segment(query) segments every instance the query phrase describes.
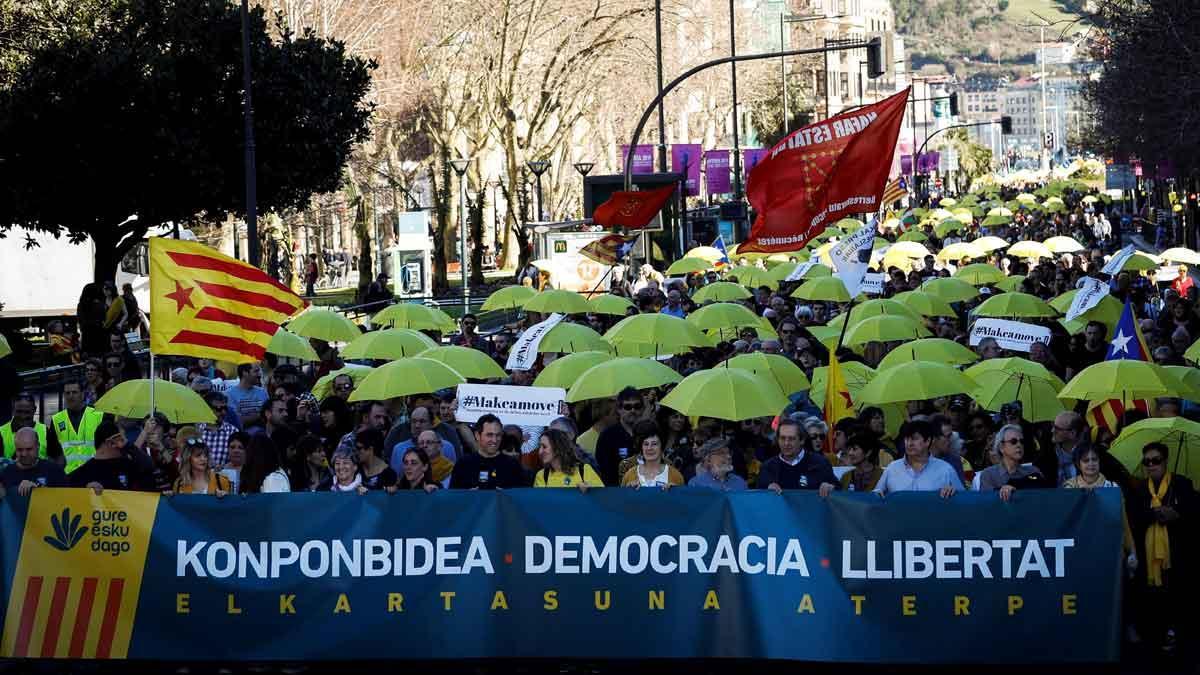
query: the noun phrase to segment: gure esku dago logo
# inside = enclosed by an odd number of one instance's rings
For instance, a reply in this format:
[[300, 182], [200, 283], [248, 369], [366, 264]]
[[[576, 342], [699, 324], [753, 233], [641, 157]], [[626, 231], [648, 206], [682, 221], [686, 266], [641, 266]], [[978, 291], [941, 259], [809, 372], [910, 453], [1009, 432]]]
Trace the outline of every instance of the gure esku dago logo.
[[81, 525], [81, 515], [77, 515], [72, 519], [70, 509], [65, 507], [60, 515], [51, 515], [51, 524], [54, 530], [54, 536], [44, 536], [44, 541], [51, 546], [63, 552], [69, 551], [82, 539], [87, 532], [87, 527]]

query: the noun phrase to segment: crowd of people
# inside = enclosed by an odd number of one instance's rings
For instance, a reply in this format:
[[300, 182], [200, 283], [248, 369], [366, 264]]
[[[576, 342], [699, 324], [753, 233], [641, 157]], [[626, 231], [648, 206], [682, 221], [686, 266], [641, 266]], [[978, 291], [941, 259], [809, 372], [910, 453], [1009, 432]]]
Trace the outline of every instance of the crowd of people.
[[[1171, 471], [1174, 449], [1155, 442], [1142, 448], [1141, 469], [1133, 472], [1107, 452], [1116, 432], [1146, 415], [1197, 417], [1197, 403], [1163, 398], [1149, 412], [1131, 409], [1116, 429], [1093, 429], [1078, 409], [1069, 409], [1048, 422], [1030, 422], [1016, 402], [993, 413], [965, 395], [910, 402], [903, 419], [895, 420], [879, 407], [862, 406], [854, 416], [829, 422], [823, 418], [823, 403], [803, 391], [787, 393], [792, 405], [741, 421], [690, 417], [660, 404], [669, 389], [623, 389], [610, 398], [579, 402], [545, 428], [520, 427], [488, 414], [471, 424], [456, 420], [456, 391], [442, 390], [386, 400], [350, 402], [357, 383], [332, 344], [313, 341], [322, 361], [300, 366], [269, 360], [224, 370], [205, 359], [181, 359], [169, 376], [203, 396], [218, 422], [175, 425], [160, 414], [141, 419], [103, 417], [89, 406], [113, 384], [134, 376], [137, 363], [114, 331], [111, 342], [86, 343], [85, 378], [67, 385], [66, 406], [47, 427], [36, 422], [36, 399], [20, 394], [1, 433], [7, 465], [0, 474], [5, 489], [24, 495], [43, 485], [215, 495], [319, 491], [355, 493], [535, 487], [668, 489], [681, 486], [732, 492], [746, 489], [869, 492], [931, 491], [950, 501], [961, 490], [978, 490], [1008, 501], [1033, 488], [1121, 490], [1127, 515], [1124, 545], [1129, 577], [1129, 638], [1172, 652], [1195, 621], [1186, 610], [1197, 589], [1191, 573], [1200, 503], [1189, 478]], [[1200, 335], [1198, 291], [1185, 271], [1177, 281], [1161, 284], [1136, 271], [1104, 276], [1099, 270], [1122, 241], [1116, 217], [1080, 193], [1067, 192], [1065, 213], [1019, 212], [1010, 223], [985, 228], [977, 221], [941, 238], [930, 223], [916, 225], [931, 250], [988, 235], [1014, 241], [1067, 235], [1086, 245], [1083, 252], [1034, 261], [1013, 258], [996, 249], [986, 261], [1010, 275], [1023, 275], [1018, 289], [1047, 300], [1073, 288], [1085, 276], [1109, 280], [1112, 296], [1133, 306], [1155, 362], [1184, 365], [1184, 352]], [[781, 354], [809, 376], [830, 362], [830, 347], [811, 331], [847, 310], [843, 303], [801, 301], [790, 294], [800, 282], [758, 286], [742, 304], [769, 322], [769, 329], [744, 328], [732, 338], [664, 360], [682, 375], [713, 367], [740, 353]], [[632, 300], [631, 313], [662, 313], [684, 318], [698, 308], [693, 296], [709, 283], [737, 277], [739, 266], [667, 279], [653, 269], [611, 290]], [[1113, 335], [1104, 323], [1092, 322], [1075, 335], [1051, 319], [1052, 337], [1024, 355], [1065, 380], [1105, 358]], [[453, 336], [429, 332], [437, 341], [481, 350], [503, 367], [519, 332], [542, 318], [530, 313], [488, 335], [480, 334], [478, 317], [467, 313]], [[950, 276], [961, 262], [929, 256], [910, 269], [888, 268], [884, 297], [917, 289], [931, 278]], [[954, 303], [957, 315], [925, 317], [932, 334], [967, 345], [971, 310], [1000, 289], [986, 283], [977, 299]], [[861, 352], [841, 347], [837, 360], [874, 367], [898, 343], [876, 343]], [[500, 383], [527, 387], [555, 355], [543, 354], [533, 370], [514, 370]], [[603, 333], [623, 316], [580, 314], [566, 318]], [[980, 360], [1012, 356], [988, 338], [974, 348]], [[326, 396], [314, 396], [314, 386], [321, 377], [330, 380]], [[879, 233], [894, 242], [900, 231]], [[99, 304], [85, 308], [98, 318]]]

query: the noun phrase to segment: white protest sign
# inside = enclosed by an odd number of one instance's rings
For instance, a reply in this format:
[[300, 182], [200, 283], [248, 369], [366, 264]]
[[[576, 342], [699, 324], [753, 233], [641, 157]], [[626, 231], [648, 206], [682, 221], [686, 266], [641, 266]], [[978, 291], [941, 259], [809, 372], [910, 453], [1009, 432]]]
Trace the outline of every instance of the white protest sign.
[[1073, 321], [1081, 315], [1095, 307], [1110, 291], [1108, 284], [1100, 280], [1085, 276], [1080, 282], [1075, 295], [1065, 317], [1065, 321]]
[[813, 259], [802, 263], [798, 263], [791, 273], [785, 277], [784, 282], [790, 282], [801, 281], [804, 277], [805, 274], [815, 266], [819, 264], [818, 260]]
[[1134, 245], [1128, 245], [1113, 255], [1100, 271], [1111, 276], [1118, 274], [1126, 262], [1131, 258], [1135, 251]]
[[969, 344], [977, 347], [984, 338], [994, 338], [1002, 350], [1029, 352], [1032, 344], [1036, 342], [1043, 342], [1049, 344], [1051, 333], [1050, 328], [1022, 322], [990, 318], [981, 318], [976, 320], [970, 334]]
[[885, 275], [881, 273], [866, 273], [863, 278], [861, 288], [863, 292], [869, 295], [882, 295], [885, 278]]
[[1179, 267], [1174, 265], [1167, 265], [1159, 268], [1155, 273], [1155, 277], [1156, 283], [1160, 283], [1173, 281], [1179, 278]]
[[541, 322], [527, 329], [520, 335], [511, 348], [506, 364], [505, 369], [510, 371], [515, 370], [529, 370], [533, 368], [537, 358], [539, 345], [546, 333], [557, 325], [565, 318], [564, 314], [555, 313]]
[[462, 384], [457, 387], [457, 407], [454, 418], [460, 422], [475, 423], [482, 415], [491, 414], [496, 416], [505, 424], [514, 424], [520, 426], [545, 427], [560, 416], [566, 393], [565, 389], [554, 387], [535, 387], [504, 385]]
[[830, 251], [830, 257], [835, 271], [834, 276], [841, 279], [851, 298], [855, 297], [860, 293], [863, 279], [869, 264], [876, 231], [874, 220], [838, 242]]

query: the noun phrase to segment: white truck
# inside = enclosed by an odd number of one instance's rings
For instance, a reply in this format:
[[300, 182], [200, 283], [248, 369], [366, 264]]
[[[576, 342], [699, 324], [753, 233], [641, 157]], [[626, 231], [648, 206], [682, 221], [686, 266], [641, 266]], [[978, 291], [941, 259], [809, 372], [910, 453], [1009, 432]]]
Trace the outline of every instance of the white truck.
[[[94, 245], [90, 239], [75, 245], [64, 235], [57, 238], [49, 234], [13, 228], [0, 241], [0, 320], [15, 319], [32, 319], [74, 315], [82, 287], [94, 280], [95, 263]], [[117, 287], [131, 282], [140, 307], [149, 308], [148, 252], [146, 239], [137, 243], [121, 261], [116, 274]], [[173, 236], [174, 228], [170, 225], [152, 227], [147, 236]], [[180, 239], [196, 240], [192, 231], [180, 228]], [[35, 246], [26, 248], [31, 240]]]

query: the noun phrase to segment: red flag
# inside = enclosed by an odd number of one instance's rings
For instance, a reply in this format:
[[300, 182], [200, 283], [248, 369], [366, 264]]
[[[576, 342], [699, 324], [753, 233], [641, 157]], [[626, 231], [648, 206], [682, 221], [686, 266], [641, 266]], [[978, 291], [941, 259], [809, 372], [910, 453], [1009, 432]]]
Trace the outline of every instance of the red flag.
[[593, 216], [593, 223], [609, 228], [622, 227], [628, 229], [641, 229], [646, 227], [672, 197], [677, 188], [677, 184], [670, 184], [656, 189], [644, 191], [619, 191], [614, 193], [610, 199], [595, 208]]
[[739, 252], [773, 252], [797, 250], [822, 232], [827, 225], [851, 214], [878, 211], [891, 166], [909, 92], [905, 90], [876, 104], [841, 114], [802, 128], [792, 133], [771, 149], [769, 156], [757, 165], [748, 178], [747, 195], [757, 214], [749, 239], [739, 247]]

